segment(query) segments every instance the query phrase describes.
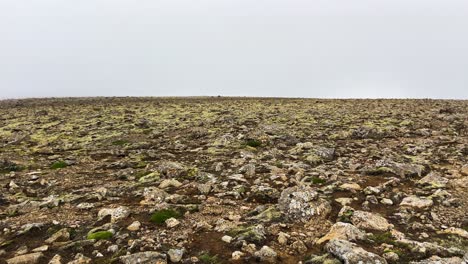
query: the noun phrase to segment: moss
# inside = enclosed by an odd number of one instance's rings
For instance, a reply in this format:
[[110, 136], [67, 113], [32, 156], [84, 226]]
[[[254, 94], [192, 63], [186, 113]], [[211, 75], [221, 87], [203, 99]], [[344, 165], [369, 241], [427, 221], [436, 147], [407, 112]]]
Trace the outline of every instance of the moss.
[[164, 209], [154, 212], [151, 216], [150, 221], [154, 223], [161, 224], [163, 224], [167, 219], [172, 218], [177, 218], [181, 217], [181, 213], [177, 211], [169, 209]]
[[117, 141], [113, 141], [112, 144], [112, 145], [117, 146], [121, 146], [125, 145], [129, 143], [129, 141], [125, 140], [115, 140]]
[[256, 148], [261, 146], [262, 145], [261, 141], [260, 141], [253, 139], [248, 139], [247, 141], [246, 139], [245, 145], [246, 145], [250, 147]]
[[67, 167], [69, 165], [66, 162], [62, 161], [58, 161], [56, 162], [51, 165], [51, 169], [58, 169]]
[[157, 172], [153, 172], [148, 174], [147, 174], [139, 178], [139, 182], [152, 182], [156, 181], [160, 179], [160, 174]]
[[349, 211], [346, 211], [340, 216], [339, 221], [349, 223], [351, 222], [351, 216], [352, 216], [354, 212], [351, 210], [347, 210]]
[[390, 232], [384, 232], [386, 233], [373, 234], [369, 236], [369, 240], [370, 239], [375, 242], [380, 244], [385, 243], [389, 244], [393, 244], [395, 241]]
[[219, 259], [217, 255], [212, 255], [208, 253], [203, 253], [198, 257], [201, 262], [207, 264], [217, 264], [222, 263], [220, 259]]
[[323, 184], [327, 181], [318, 177], [312, 177], [310, 178], [312, 183], [315, 184]]
[[99, 231], [94, 233], [88, 234], [87, 239], [104, 240], [111, 238], [113, 235], [114, 234], [108, 231]]

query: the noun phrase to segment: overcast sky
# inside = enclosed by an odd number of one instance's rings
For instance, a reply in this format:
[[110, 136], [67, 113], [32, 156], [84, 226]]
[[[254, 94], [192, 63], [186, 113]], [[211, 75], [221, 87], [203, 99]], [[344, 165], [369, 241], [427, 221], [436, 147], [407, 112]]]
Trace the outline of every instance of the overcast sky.
[[168, 96], [217, 95], [346, 98], [350, 97], [447, 98], [468, 99], [468, 1], [462, 0], [209, 0], [0, 0], [0, 98], [68, 96]]

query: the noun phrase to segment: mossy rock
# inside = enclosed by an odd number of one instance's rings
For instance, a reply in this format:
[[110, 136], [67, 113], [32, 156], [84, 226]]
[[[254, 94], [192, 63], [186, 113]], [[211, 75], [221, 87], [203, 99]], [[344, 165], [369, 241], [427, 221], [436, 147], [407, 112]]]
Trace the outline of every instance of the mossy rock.
[[113, 233], [108, 231], [99, 231], [87, 235], [87, 239], [101, 240], [105, 240], [110, 239], [113, 235]]

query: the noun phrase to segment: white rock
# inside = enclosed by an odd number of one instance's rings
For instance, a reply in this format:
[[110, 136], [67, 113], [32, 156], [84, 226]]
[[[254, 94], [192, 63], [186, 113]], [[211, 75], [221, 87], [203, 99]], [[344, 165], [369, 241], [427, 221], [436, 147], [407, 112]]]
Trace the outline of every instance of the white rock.
[[221, 240], [227, 243], [231, 243], [231, 242], [233, 238], [230, 236], [226, 235], [222, 237]]
[[135, 221], [127, 227], [127, 230], [132, 231], [136, 231], [140, 229], [141, 225], [142, 224], [138, 221]]
[[166, 225], [168, 228], [172, 228], [177, 226], [181, 223], [175, 218], [170, 218], [165, 221]]

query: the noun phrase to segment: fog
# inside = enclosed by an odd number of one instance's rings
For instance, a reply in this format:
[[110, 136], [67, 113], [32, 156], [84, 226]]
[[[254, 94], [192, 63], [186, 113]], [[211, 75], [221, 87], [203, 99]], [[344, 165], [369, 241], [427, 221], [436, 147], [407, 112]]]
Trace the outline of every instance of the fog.
[[199, 95], [340, 98], [449, 98], [468, 99], [468, 0], [357, 0], [353, 1], [335, 0], [256, 0], [163, 0], [78, 0], [0, 0], [0, 98], [83, 96], [192, 96]]

